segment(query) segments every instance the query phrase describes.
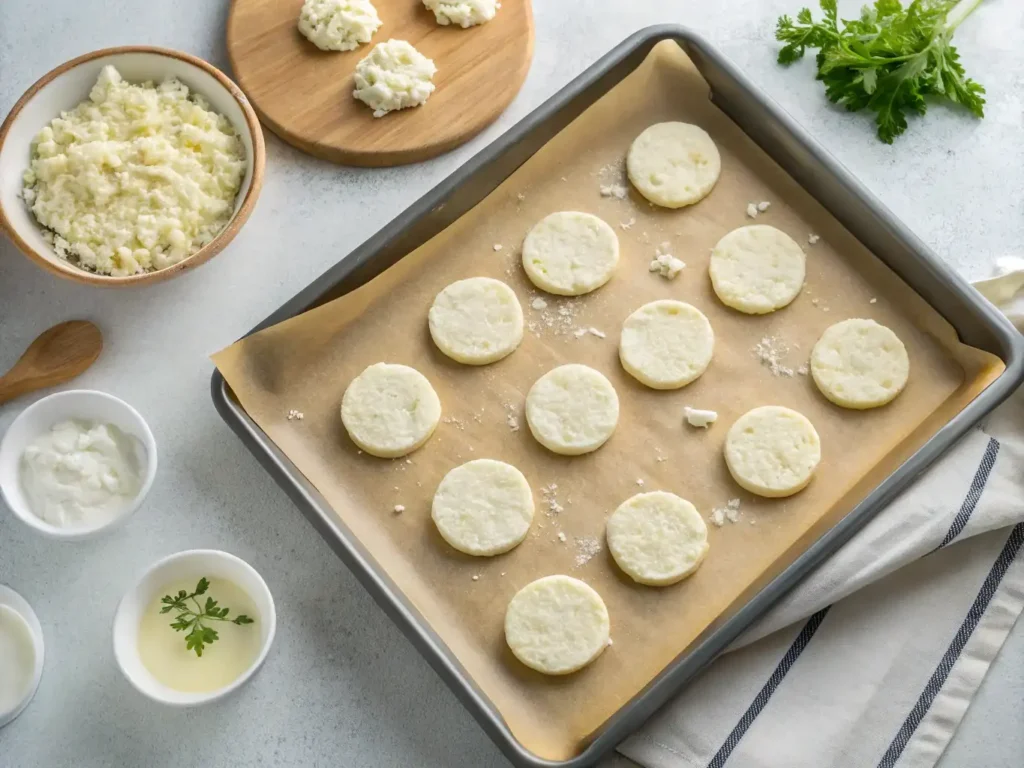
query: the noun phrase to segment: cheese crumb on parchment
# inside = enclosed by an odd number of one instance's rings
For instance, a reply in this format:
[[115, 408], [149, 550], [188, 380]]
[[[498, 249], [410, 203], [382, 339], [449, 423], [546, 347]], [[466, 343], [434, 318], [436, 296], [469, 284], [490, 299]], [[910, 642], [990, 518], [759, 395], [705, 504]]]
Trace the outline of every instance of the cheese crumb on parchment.
[[371, 52], [356, 65], [354, 77], [356, 87], [352, 95], [374, 110], [373, 116], [379, 118], [392, 111], [419, 106], [425, 103], [435, 88], [432, 79], [437, 70], [432, 60], [426, 57], [406, 41], [393, 39], [375, 45]]
[[741, 516], [740, 510], [741, 502], [740, 498], [735, 498], [728, 501], [724, 506], [713, 509], [709, 517], [710, 521], [717, 527], [722, 527], [726, 521], [733, 523], [738, 522]]
[[495, 0], [423, 0], [424, 6], [434, 13], [437, 23], [444, 26], [455, 25], [465, 28], [485, 23], [493, 19], [501, 5]]
[[602, 545], [600, 540], [594, 537], [575, 537], [576, 554], [573, 565], [577, 568], [584, 566], [594, 557], [602, 551]]
[[816, 244], [820, 240], [820, 236], [812, 233], [808, 235], [808, 243], [812, 245]]
[[302, 412], [295, 409], [290, 409], [287, 414], [287, 418], [289, 421], [300, 420], [304, 420], [304, 415]]
[[668, 280], [674, 279], [686, 266], [685, 262], [677, 258], [669, 252], [670, 244], [664, 241], [656, 250], [655, 257], [649, 264], [649, 272], [656, 273]]
[[367, 43], [382, 24], [377, 12], [370, 0], [305, 0], [301, 10], [298, 22], [298, 28], [301, 33], [319, 48], [326, 51], [348, 51], [356, 49], [359, 45]]
[[768, 367], [773, 375], [793, 377], [793, 369], [784, 364], [783, 360], [789, 351], [789, 345], [774, 336], [764, 336], [753, 349], [754, 353], [764, 366]]
[[610, 197], [618, 200], [622, 200], [626, 198], [628, 194], [628, 188], [622, 184], [615, 183], [607, 185], [600, 185], [600, 193], [602, 197]]
[[159, 83], [128, 84], [113, 66], [104, 66], [86, 101], [49, 122], [32, 141], [29, 167], [23, 177], [23, 197], [59, 257], [95, 273], [122, 276], [159, 270], [180, 262], [213, 240], [230, 221], [247, 166], [243, 144], [227, 118], [211, 110], [207, 101], [173, 77]]
[[699, 409], [686, 406], [684, 409], [684, 418], [693, 427], [706, 429], [717, 420], [718, 415], [716, 411], [711, 410]]

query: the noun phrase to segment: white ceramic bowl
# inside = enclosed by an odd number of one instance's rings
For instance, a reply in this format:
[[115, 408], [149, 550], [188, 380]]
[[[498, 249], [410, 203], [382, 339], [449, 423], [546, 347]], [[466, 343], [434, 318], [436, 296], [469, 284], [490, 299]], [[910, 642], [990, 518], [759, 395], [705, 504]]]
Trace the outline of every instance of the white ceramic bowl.
[[[131, 405], [111, 395], [94, 390], [71, 390], [56, 393], [41, 399], [27, 408], [14, 420], [0, 442], [0, 495], [16, 517], [38, 532], [49, 537], [63, 539], [83, 539], [111, 529], [122, 523], [138, 509], [153, 484], [157, 467], [157, 451], [154, 436], [143, 418]], [[112, 424], [134, 440], [137, 458], [143, 473], [142, 483], [136, 497], [112, 520], [95, 526], [58, 527], [44, 521], [33, 513], [23, 490], [20, 477], [20, 465], [23, 452], [30, 443], [58, 423], [70, 419], [77, 419]]]
[[[123, 674], [136, 689], [152, 700], [174, 707], [191, 707], [209, 703], [226, 697], [248, 681], [265, 661], [276, 632], [276, 610], [271, 592], [257, 571], [238, 557], [219, 550], [187, 550], [167, 557], [154, 564], [122, 599], [115, 614], [113, 626], [113, 642], [115, 658]], [[158, 681], [143, 664], [138, 653], [138, 634], [143, 611], [169, 583], [182, 579], [196, 579], [207, 576], [214, 585], [218, 578], [232, 581], [249, 595], [256, 607], [258, 628], [261, 634], [261, 647], [258, 656], [246, 671], [230, 684], [214, 691], [202, 693], [190, 693], [175, 690]]]
[[[242, 91], [225, 75], [207, 62], [185, 53], [169, 49], [144, 46], [130, 46], [95, 51], [65, 63], [40, 78], [17, 102], [0, 128], [0, 227], [28, 257], [50, 271], [78, 282], [108, 286], [136, 285], [164, 280], [202, 263], [218, 253], [235, 236], [250, 214], [262, 185], [265, 157], [263, 137], [256, 115]], [[213, 110], [227, 117], [243, 141], [248, 168], [235, 202], [234, 215], [228, 224], [210, 243], [179, 263], [158, 271], [122, 277], [115, 277], [88, 272], [60, 258], [46, 242], [39, 226], [21, 197], [22, 175], [28, 166], [32, 138], [63, 111], [70, 110], [87, 98], [103, 67], [112, 64], [128, 82], [158, 81], [174, 76], [209, 102]]]
[[8, 711], [0, 711], [0, 728], [9, 723], [21, 714], [33, 698], [40, 683], [44, 664], [44, 644], [42, 628], [38, 619], [32, 608], [25, 599], [11, 588], [0, 584], [0, 606], [10, 609], [22, 619], [28, 627], [32, 638], [35, 657], [32, 680], [30, 685], [21, 701]]

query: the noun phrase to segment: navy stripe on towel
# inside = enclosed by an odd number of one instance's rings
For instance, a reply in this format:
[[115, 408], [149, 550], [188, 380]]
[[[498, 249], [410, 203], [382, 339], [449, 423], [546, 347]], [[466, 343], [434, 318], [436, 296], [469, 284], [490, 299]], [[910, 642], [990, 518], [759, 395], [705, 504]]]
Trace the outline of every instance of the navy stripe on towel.
[[827, 606], [810, 617], [779, 664], [720, 748], [709, 763], [707, 768], [722, 768], [736, 746], [759, 714], [767, 704], [769, 699], [780, 684], [797, 659], [808, 645], [832, 606]]
[[952, 542], [964, 529], [980, 499], [995, 463], [1001, 444], [994, 438], [990, 438], [978, 468], [972, 481], [966, 497], [949, 530], [939, 546], [940, 549]]
[[921, 695], [878, 764], [878, 768], [893, 768], [948, 677], [952, 668], [979, 622], [1008, 568], [1024, 544], [1024, 523], [1020, 523], [1013, 528], [1001, 552], [992, 567], [967, 615]]

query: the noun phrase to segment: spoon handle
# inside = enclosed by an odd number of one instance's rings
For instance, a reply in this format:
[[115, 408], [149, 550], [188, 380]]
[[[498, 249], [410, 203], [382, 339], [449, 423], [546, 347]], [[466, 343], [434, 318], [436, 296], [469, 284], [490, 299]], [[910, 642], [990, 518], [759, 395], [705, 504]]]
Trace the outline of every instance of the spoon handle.
[[95, 325], [87, 321], [67, 321], [49, 329], [36, 338], [6, 375], [0, 377], [0, 404], [31, 391], [60, 384], [76, 377], [92, 365], [102, 351], [102, 335]]

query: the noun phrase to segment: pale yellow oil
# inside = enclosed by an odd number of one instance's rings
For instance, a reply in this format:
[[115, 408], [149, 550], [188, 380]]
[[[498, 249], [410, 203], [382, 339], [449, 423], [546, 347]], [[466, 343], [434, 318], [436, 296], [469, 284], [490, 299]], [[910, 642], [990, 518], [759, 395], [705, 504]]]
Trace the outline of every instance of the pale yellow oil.
[[[210, 692], [231, 684], [247, 670], [259, 655], [261, 643], [260, 621], [253, 601], [243, 589], [228, 580], [209, 578], [210, 586], [205, 595], [194, 598], [204, 605], [207, 597], [212, 597], [220, 607], [230, 608], [229, 619], [244, 613], [255, 621], [250, 625], [236, 625], [227, 621], [204, 621], [204, 625], [212, 627], [220, 634], [218, 640], [204, 648], [202, 657], [197, 657], [195, 651], [186, 649], [186, 631], [175, 631], [170, 627], [177, 615], [177, 611], [161, 614], [163, 595], [176, 595], [180, 589], [191, 594], [199, 580], [198, 576], [189, 580], [170, 583], [159, 591], [144, 612], [139, 628], [138, 649], [142, 663], [156, 679], [168, 687], [182, 692], [199, 693]], [[188, 601], [195, 611], [195, 603]]]

